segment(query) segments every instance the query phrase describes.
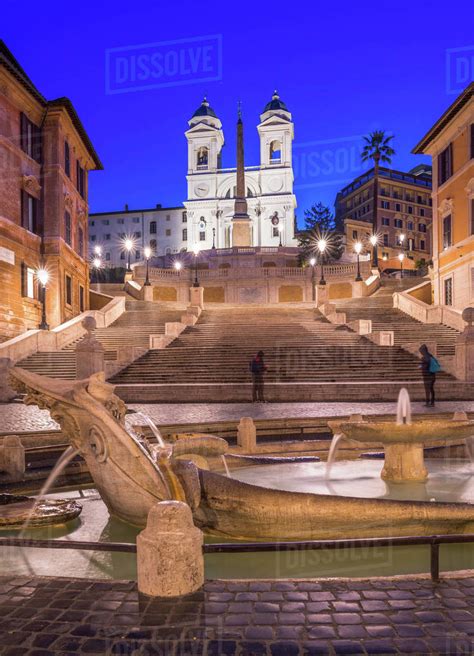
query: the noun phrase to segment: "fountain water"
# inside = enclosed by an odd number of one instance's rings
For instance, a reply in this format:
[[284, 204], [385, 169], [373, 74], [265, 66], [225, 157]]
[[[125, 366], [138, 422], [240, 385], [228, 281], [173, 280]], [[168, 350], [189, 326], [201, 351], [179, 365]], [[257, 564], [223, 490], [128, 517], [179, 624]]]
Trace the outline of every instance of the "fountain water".
[[134, 413], [131, 415], [127, 415], [127, 420], [130, 416], [130, 420], [136, 417], [139, 417], [144, 420], [151, 430], [157, 441], [160, 447], [165, 448], [165, 443], [162, 436], [161, 432], [157, 426], [149, 416], [139, 410], [138, 412]]
[[221, 457], [227, 477], [231, 478], [232, 477], [229, 469], [225, 454], [222, 454]]
[[406, 388], [402, 388], [399, 393], [397, 405], [397, 419], [396, 421], [397, 425], [402, 425], [404, 424], [411, 425], [411, 402], [408, 390]]
[[60, 457], [53, 468], [35, 500], [33, 505], [26, 519], [21, 528], [20, 537], [22, 537], [29, 526], [41, 502], [51, 489], [59, 476], [79, 452], [78, 450], [71, 446], [69, 446]]
[[339, 441], [345, 436], [341, 433], [337, 434], [334, 434], [330, 447], [327, 460], [325, 472], [325, 477], [327, 480], [330, 476], [331, 469], [336, 457], [339, 446]]

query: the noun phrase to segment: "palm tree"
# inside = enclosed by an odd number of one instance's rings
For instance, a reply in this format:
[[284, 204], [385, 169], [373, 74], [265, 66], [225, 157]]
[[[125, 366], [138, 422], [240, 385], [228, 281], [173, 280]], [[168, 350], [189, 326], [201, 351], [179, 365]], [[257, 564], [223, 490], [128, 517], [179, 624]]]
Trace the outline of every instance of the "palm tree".
[[[384, 130], [377, 130], [364, 137], [365, 144], [361, 154], [361, 158], [364, 163], [372, 159], [374, 163], [373, 204], [373, 234], [377, 235], [378, 191], [378, 186], [379, 166], [381, 162], [391, 164], [392, 158], [396, 151], [391, 147], [390, 142], [394, 137], [393, 135], [387, 136]], [[373, 266], [378, 267], [377, 245], [375, 243], [373, 251]]]

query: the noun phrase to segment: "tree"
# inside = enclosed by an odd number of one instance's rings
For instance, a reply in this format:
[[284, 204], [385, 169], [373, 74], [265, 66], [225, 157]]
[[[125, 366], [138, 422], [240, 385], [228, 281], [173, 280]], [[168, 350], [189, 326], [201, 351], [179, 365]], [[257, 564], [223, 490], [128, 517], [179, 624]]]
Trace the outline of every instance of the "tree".
[[319, 257], [318, 241], [323, 240], [328, 244], [324, 254], [324, 261], [335, 260], [340, 259], [344, 249], [342, 243], [343, 237], [341, 233], [336, 230], [335, 219], [329, 208], [320, 202], [311, 206], [310, 210], [305, 210], [304, 215], [305, 226], [304, 230], [300, 232], [298, 237], [300, 252], [300, 261], [307, 262], [313, 257]]
[[378, 205], [377, 201], [378, 195], [378, 188], [379, 166], [381, 162], [391, 164], [391, 157], [395, 154], [395, 150], [391, 147], [390, 143], [394, 137], [393, 135], [387, 136], [384, 130], [377, 130], [364, 137], [365, 145], [361, 154], [361, 158], [363, 162], [367, 162], [373, 159], [374, 167], [373, 200], [373, 234], [377, 234], [378, 223], [377, 219], [378, 209]]

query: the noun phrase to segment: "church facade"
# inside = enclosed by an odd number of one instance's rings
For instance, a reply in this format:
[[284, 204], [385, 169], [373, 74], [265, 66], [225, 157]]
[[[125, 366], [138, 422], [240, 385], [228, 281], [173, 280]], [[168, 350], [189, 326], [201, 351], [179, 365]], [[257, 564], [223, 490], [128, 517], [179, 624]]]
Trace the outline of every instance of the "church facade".
[[[200, 250], [232, 248], [235, 244], [235, 211], [237, 187], [237, 168], [222, 168], [222, 150], [225, 141], [222, 123], [205, 98], [188, 122], [189, 127], [185, 134], [187, 142], [187, 197], [182, 206], [169, 208], [158, 206], [147, 209], [115, 211], [90, 214], [89, 246], [91, 256], [99, 246], [104, 266], [119, 267], [124, 265], [125, 255], [123, 248], [124, 237], [132, 237], [134, 244], [131, 262], [143, 260], [143, 249], [150, 245], [155, 256], [171, 255], [194, 249], [197, 245]], [[253, 166], [245, 166], [244, 171], [249, 237], [247, 245], [253, 247], [296, 246], [295, 231], [295, 218], [296, 200], [293, 189], [292, 144], [294, 136], [294, 127], [291, 114], [276, 92], [264, 108], [257, 126], [260, 142], [260, 164]]]

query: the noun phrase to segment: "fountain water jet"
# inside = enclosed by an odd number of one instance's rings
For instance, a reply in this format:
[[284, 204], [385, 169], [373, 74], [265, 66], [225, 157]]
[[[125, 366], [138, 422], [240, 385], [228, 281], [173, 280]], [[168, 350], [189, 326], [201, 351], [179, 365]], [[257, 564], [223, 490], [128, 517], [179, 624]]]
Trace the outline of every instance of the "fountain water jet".
[[232, 477], [228, 465], [225, 454], [222, 454], [221, 457], [227, 477], [231, 478]]
[[344, 436], [342, 433], [340, 433], [333, 436], [328, 454], [327, 462], [325, 470], [325, 478], [329, 479], [333, 463], [334, 463], [339, 447], [339, 443]]
[[399, 393], [397, 405], [397, 425], [403, 425], [401, 424], [411, 425], [411, 402], [408, 390], [406, 388], [402, 388]]

